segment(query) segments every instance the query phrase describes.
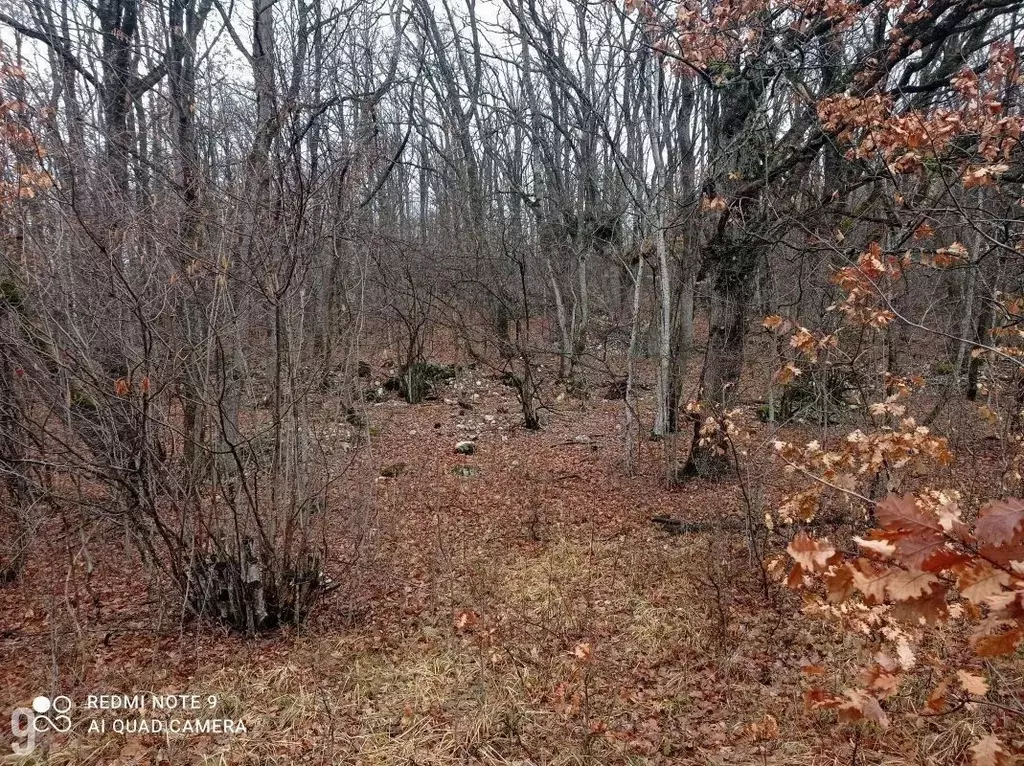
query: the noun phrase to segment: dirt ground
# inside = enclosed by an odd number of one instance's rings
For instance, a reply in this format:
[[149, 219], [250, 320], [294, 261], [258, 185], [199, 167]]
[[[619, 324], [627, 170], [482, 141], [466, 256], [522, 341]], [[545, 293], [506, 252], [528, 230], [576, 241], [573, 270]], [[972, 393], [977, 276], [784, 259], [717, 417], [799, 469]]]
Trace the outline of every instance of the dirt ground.
[[[643, 442], [637, 476], [622, 475], [621, 401], [557, 401], [542, 432], [521, 430], [513, 393], [493, 378], [461, 378], [461, 390], [415, 407], [394, 400], [368, 407], [372, 438], [351, 469], [351, 486], [365, 494], [354, 501], [340, 486], [337, 504], [370, 508], [356, 559], [350, 546], [330, 544], [353, 515], [327, 508], [331, 574], [341, 583], [305, 627], [247, 640], [180, 617], [173, 599], [148, 585], [133, 545], [108, 527], [92, 526], [70, 536], [56, 520], [34, 547], [24, 582], [0, 586], [0, 705], [7, 714], [40, 694], [69, 696], [75, 703], [71, 733], [42, 733], [32, 754], [0, 758], [2, 763], [49, 764], [953, 764], [966, 762], [971, 738], [987, 725], [984, 711], [961, 711], [950, 721], [895, 714], [890, 729], [837, 724], [832, 714], [804, 710], [805, 665], [827, 668], [814, 682], [839, 688], [856, 666], [862, 640], [800, 613], [800, 597], [766, 581], [740, 530], [720, 529], [671, 537], [649, 521], [656, 514], [703, 521], [741, 517], [745, 507], [739, 481], [662, 486], [663, 443]], [[170, 735], [87, 731], [90, 720], [117, 716], [84, 708], [88, 694], [215, 694], [217, 716], [244, 721], [246, 733]], [[764, 449], [753, 455], [748, 490], [774, 474]], [[769, 506], [782, 487], [769, 480], [753, 500]], [[475, 455], [455, 454], [455, 442], [476, 435]], [[396, 477], [379, 477], [381, 467], [405, 464]], [[469, 412], [450, 402], [457, 396], [473, 404]], [[15, 741], [4, 723], [4, 754]]]

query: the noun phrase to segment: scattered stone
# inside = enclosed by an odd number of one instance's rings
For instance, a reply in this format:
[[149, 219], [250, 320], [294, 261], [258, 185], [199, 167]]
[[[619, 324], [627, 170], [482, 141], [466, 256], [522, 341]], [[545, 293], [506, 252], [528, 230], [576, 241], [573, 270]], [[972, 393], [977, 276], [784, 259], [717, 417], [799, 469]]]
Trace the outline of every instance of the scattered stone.
[[477, 467], [466, 465], [457, 465], [452, 470], [453, 474], [462, 478], [470, 478], [475, 476], [479, 473], [479, 469]]
[[371, 365], [367, 362], [362, 360], [358, 362], [357, 369], [358, 377], [363, 378], [367, 378], [371, 377], [372, 371]]
[[382, 468], [380, 475], [387, 478], [395, 478], [401, 475], [407, 467], [407, 464], [403, 463], [395, 463]]
[[455, 451], [460, 454], [471, 455], [475, 453], [475, 444], [471, 441], [460, 441], [455, 446]]
[[587, 445], [592, 444], [592, 440], [589, 436], [585, 435], [579, 435], [573, 438], [573, 442], [577, 444]]
[[495, 421], [495, 416], [491, 415], [484, 415], [483, 418], [485, 422], [489, 424], [493, 424]]

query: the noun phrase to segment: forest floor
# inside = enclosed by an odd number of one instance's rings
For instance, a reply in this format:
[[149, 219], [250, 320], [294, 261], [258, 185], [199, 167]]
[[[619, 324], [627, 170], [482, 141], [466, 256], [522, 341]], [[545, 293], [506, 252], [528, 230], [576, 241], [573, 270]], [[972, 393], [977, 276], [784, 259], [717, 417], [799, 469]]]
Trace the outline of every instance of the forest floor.
[[[815, 682], [838, 689], [853, 674], [860, 639], [801, 613], [799, 597], [764, 578], [760, 564], [751, 560], [742, 529], [669, 536], [649, 520], [659, 514], [697, 521], [743, 517], [743, 488], [737, 480], [663, 487], [663, 444], [644, 441], [635, 477], [622, 474], [621, 401], [562, 401], [540, 433], [522, 430], [513, 393], [492, 378], [463, 381], [471, 412], [442, 399], [413, 407], [395, 400], [368, 407], [373, 441], [351, 468], [352, 480], [374, 488], [357, 564], [345, 563], [351, 549], [335, 548], [330, 573], [344, 582], [303, 627], [249, 640], [177, 618], [172, 605], [146, 585], [134, 547], [108, 529], [94, 526], [76, 536], [44, 534], [34, 547], [24, 582], [0, 586], [1, 703], [5, 714], [43, 692], [75, 699], [75, 728], [69, 735], [42, 735], [34, 754], [0, 760], [20, 764], [827, 764], [953, 764], [967, 761], [966, 749], [985, 721], [970, 712], [936, 724], [918, 716], [896, 716], [890, 729], [836, 724], [834, 714], [804, 711], [805, 667], [825, 668]], [[217, 716], [244, 719], [247, 734], [175, 736], [87, 732], [86, 694], [184, 692], [217, 696]], [[770, 505], [781, 488], [769, 480], [753, 501]], [[475, 455], [455, 454], [454, 443], [477, 435]], [[328, 545], [345, 518], [328, 510]], [[775, 473], [761, 449], [758, 484]], [[395, 478], [373, 477], [396, 462], [405, 466]], [[773, 555], [786, 546], [781, 537], [771, 542]], [[85, 550], [94, 569], [85, 580]]]

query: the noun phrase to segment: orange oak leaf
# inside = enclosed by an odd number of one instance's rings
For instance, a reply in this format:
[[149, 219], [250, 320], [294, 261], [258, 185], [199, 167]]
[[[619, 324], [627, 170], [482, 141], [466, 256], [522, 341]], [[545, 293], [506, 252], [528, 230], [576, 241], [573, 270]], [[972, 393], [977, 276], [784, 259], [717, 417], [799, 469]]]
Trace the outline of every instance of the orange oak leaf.
[[845, 721], [855, 721], [864, 718], [877, 724], [883, 729], [888, 727], [888, 719], [877, 698], [861, 690], [849, 689], [844, 692], [847, 699], [837, 706], [840, 720]]
[[943, 679], [932, 691], [929, 695], [926, 702], [926, 706], [931, 712], [938, 713], [945, 709], [948, 697], [949, 679]]
[[988, 682], [983, 676], [977, 675], [964, 670], [958, 670], [957, 675], [961, 688], [969, 694], [977, 696], [982, 696], [986, 695], [989, 689]]
[[827, 539], [814, 539], [801, 531], [792, 541], [787, 548], [787, 552], [803, 569], [812, 572], [820, 571], [825, 569], [829, 561], [836, 553], [835, 549]]
[[885, 597], [886, 581], [889, 575], [888, 569], [881, 567], [866, 559], [861, 558], [847, 564], [855, 587], [862, 593], [867, 603], [872, 604], [882, 603]]
[[982, 543], [997, 546], [1002, 546], [1010, 544], [1014, 541], [1019, 531], [1024, 531], [1024, 500], [1016, 498], [1009, 498], [1005, 500], [993, 501], [984, 506], [979, 513], [976, 529], [976, 536]]
[[973, 766], [1006, 766], [1011, 763], [1011, 756], [1003, 747], [999, 739], [993, 735], [987, 735], [974, 744], [971, 748]]
[[828, 600], [833, 603], [840, 603], [846, 600], [852, 595], [854, 588], [854, 579], [848, 566], [842, 565], [830, 568], [823, 576], [827, 591]]
[[901, 601], [893, 606], [893, 615], [896, 619], [909, 624], [918, 624], [922, 622], [932, 625], [946, 620], [949, 615], [949, 608], [947, 602], [947, 587], [941, 583], [935, 583], [928, 594], [922, 597]]
[[936, 517], [927, 511], [919, 507], [914, 496], [908, 493], [901, 497], [896, 495], [889, 495], [878, 503], [875, 512], [877, 521], [883, 527], [895, 530], [899, 529], [910, 532], [928, 532], [941, 533], [942, 529]]
[[1005, 586], [1009, 585], [1011, 578], [1006, 572], [995, 568], [985, 560], [976, 560], [957, 568], [959, 579], [959, 588], [963, 597], [976, 604], [984, 604], [990, 597], [1000, 594]]
[[921, 567], [922, 571], [931, 572], [935, 573], [945, 571], [955, 567], [961, 565], [970, 560], [970, 557], [947, 546], [944, 546], [935, 550], [922, 562]]
[[906, 601], [912, 599], [918, 599], [930, 592], [934, 584], [938, 582], [938, 578], [934, 575], [918, 571], [894, 570], [886, 580], [886, 590], [889, 596], [895, 601]]
[[1024, 638], [1024, 627], [1014, 621], [999, 620], [993, 622], [970, 637], [970, 642], [976, 654], [981, 657], [992, 657], [1005, 655], [1014, 652], [1017, 646]]

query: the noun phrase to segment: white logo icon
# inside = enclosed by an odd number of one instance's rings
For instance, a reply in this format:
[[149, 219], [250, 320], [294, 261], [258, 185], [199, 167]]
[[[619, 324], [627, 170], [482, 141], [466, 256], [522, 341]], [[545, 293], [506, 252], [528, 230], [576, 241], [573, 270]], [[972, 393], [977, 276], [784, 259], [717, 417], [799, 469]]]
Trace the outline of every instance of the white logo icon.
[[16, 708], [11, 714], [11, 732], [20, 741], [12, 744], [13, 752], [18, 755], [28, 755], [34, 750], [37, 734], [52, 731], [56, 733], [65, 733], [71, 730], [72, 722], [69, 714], [74, 704], [69, 697], [61, 695], [51, 699], [45, 696], [38, 696], [33, 700], [31, 708]]

